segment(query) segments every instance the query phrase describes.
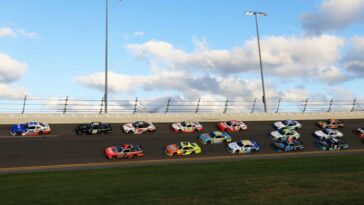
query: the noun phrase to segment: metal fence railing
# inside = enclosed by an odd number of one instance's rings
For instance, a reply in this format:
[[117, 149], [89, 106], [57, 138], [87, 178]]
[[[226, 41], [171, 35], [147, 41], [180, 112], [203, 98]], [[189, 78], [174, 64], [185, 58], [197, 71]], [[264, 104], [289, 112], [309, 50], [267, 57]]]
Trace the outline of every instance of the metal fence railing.
[[[228, 99], [221, 101], [206, 100], [199, 98], [193, 101], [182, 100], [178, 98], [170, 98], [148, 99], [142, 99], [138, 98], [127, 100], [108, 100], [108, 113], [250, 113], [263, 112], [263, 103], [259, 100], [255, 99], [249, 100], [232, 100]], [[0, 99], [0, 113], [80, 113], [104, 113], [104, 99], [94, 100], [96, 99], [74, 99], [67, 97], [62, 99], [56, 98], [41, 99], [24, 96], [24, 99]], [[308, 98], [300, 100], [286, 100], [281, 98], [279, 99], [268, 99], [267, 104], [268, 112], [274, 113], [289, 112], [344, 112], [364, 111], [364, 99], [354, 98], [356, 99], [340, 99], [318, 100]]]

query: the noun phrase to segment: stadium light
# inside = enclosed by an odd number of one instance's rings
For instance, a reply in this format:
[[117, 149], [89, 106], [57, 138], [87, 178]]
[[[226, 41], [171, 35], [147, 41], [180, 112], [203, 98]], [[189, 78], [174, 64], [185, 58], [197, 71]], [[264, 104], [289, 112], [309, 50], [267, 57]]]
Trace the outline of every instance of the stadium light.
[[262, 88], [263, 94], [262, 99], [264, 106], [264, 111], [267, 112], [266, 97], [265, 92], [264, 77], [263, 72], [263, 68], [261, 54], [260, 41], [259, 37], [258, 20], [257, 16], [267, 16], [268, 14], [264, 12], [254, 11], [246, 11], [245, 14], [251, 16], [255, 16], [256, 27], [257, 39], [258, 44], [259, 58], [260, 66], [261, 76]]
[[[108, 111], [108, 0], [106, 0], [106, 25], [105, 46], [105, 84], [104, 99], [105, 105], [104, 112], [107, 113]], [[121, 1], [123, 0], [118, 0]]]

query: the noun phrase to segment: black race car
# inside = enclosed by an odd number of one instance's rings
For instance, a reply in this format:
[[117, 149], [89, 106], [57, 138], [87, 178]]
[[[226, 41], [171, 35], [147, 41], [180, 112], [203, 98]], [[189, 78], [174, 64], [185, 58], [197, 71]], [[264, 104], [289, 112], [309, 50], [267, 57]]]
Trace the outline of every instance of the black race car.
[[284, 151], [287, 152], [303, 150], [304, 149], [303, 142], [297, 139], [292, 138], [288, 138], [284, 140], [274, 140], [273, 143], [274, 150], [278, 152]]
[[108, 123], [94, 122], [90, 122], [92, 123], [78, 125], [75, 129], [76, 134], [80, 135], [85, 134], [89, 135], [102, 134], [108, 134], [112, 132], [112, 129], [110, 124]]
[[319, 140], [317, 144], [320, 149], [323, 150], [338, 150], [347, 149], [349, 146], [347, 142], [343, 139], [339, 138], [326, 138], [328, 139]]

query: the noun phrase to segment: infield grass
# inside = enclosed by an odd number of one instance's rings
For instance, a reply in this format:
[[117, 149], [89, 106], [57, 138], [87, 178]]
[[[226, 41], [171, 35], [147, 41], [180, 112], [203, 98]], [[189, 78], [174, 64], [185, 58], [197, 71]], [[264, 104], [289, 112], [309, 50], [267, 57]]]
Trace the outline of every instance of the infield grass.
[[209, 204], [245, 204], [254, 205], [270, 204], [289, 205], [300, 204], [304, 205], [313, 204], [343, 204], [347, 205], [356, 204], [364, 204], [364, 154], [351, 154], [332, 156], [245, 160], [225, 162], [152, 166], [56, 172], [0, 175], [0, 204], [102, 204], [148, 205], [157, 204], [180, 204], [187, 205], [196, 204], [200, 205]]

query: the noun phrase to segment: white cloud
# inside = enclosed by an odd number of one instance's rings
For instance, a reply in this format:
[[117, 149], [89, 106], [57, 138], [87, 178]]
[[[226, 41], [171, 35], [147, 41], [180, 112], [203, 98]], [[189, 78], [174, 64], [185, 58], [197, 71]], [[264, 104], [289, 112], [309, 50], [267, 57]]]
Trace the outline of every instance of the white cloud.
[[[326, 35], [311, 37], [290, 37], [274, 36], [266, 37], [261, 40], [262, 50], [262, 56], [265, 72], [270, 75], [279, 78], [285, 77], [308, 78], [317, 78], [328, 83], [336, 82], [342, 78], [340, 70], [335, 66], [340, 56], [340, 50], [344, 44], [343, 39], [334, 36]], [[257, 47], [255, 38], [245, 42], [243, 46], [237, 47], [230, 50], [215, 50], [209, 49], [206, 42], [194, 41], [195, 45], [195, 49], [191, 52], [186, 52], [176, 48], [170, 43], [162, 41], [151, 41], [141, 44], [130, 44], [127, 46], [134, 56], [147, 60], [151, 66], [162, 67], [166, 67], [173, 70], [188, 69], [195, 71], [225, 74], [232, 74], [248, 72], [259, 72], [258, 55]]]
[[314, 13], [305, 13], [301, 15], [301, 20], [304, 28], [308, 33], [313, 34], [321, 34], [326, 31], [331, 31], [341, 29], [343, 29], [353, 23], [360, 22], [364, 22], [364, 0], [324, 0], [321, 4], [318, 12]]
[[133, 36], [139, 37], [143, 37], [145, 34], [146, 33], [139, 31], [137, 31], [133, 33]]
[[39, 34], [35, 32], [30, 32], [23, 28], [15, 28], [15, 29], [8, 27], [1, 27], [0, 30], [0, 37], [17, 37], [19, 36], [27, 38], [38, 38], [39, 36]]
[[16, 32], [12, 29], [8, 27], [0, 27], [0, 37], [15, 37], [17, 36]]
[[0, 83], [4, 83], [16, 81], [17, 80], [23, 76], [27, 69], [27, 65], [25, 63], [17, 61], [18, 60], [13, 59], [8, 55], [1, 53], [0, 54]]
[[26, 89], [19, 87], [13, 87], [6, 84], [0, 83], [0, 98], [9, 99], [19, 99], [24, 97], [27, 93]]
[[354, 37], [351, 41], [351, 47], [346, 54], [344, 58], [344, 67], [350, 74], [352, 78], [360, 78], [364, 77], [364, 37]]

